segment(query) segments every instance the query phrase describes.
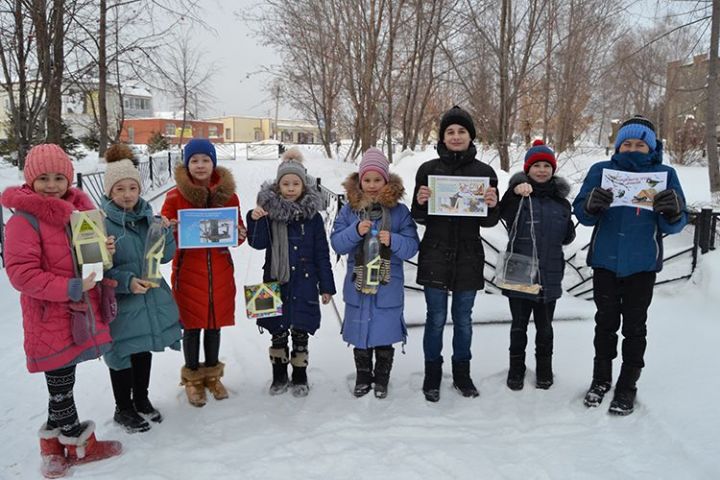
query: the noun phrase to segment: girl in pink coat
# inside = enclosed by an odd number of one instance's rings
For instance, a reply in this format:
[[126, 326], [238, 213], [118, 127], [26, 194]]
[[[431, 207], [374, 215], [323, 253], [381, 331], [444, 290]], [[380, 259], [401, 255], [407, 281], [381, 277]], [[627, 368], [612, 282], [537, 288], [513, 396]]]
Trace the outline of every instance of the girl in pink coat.
[[[8, 188], [2, 194], [2, 205], [15, 211], [6, 226], [5, 256], [6, 270], [11, 283], [20, 293], [27, 367], [30, 372], [44, 372], [49, 394], [48, 419], [39, 431], [43, 473], [48, 479], [63, 476], [71, 465], [98, 460], [119, 454], [121, 450], [120, 442], [95, 440], [93, 421], [80, 422], [73, 398], [76, 365], [83, 361], [96, 358], [109, 349], [111, 340], [108, 325], [110, 315], [101, 310], [101, 286], [96, 284], [94, 272], [84, 279], [80, 276], [69, 232], [70, 217], [73, 211], [95, 209], [93, 203], [85, 193], [71, 186], [74, 168], [67, 154], [56, 144], [44, 144], [33, 147], [27, 154], [24, 171], [25, 185]], [[110, 252], [114, 253], [114, 240], [109, 236], [107, 245]]]

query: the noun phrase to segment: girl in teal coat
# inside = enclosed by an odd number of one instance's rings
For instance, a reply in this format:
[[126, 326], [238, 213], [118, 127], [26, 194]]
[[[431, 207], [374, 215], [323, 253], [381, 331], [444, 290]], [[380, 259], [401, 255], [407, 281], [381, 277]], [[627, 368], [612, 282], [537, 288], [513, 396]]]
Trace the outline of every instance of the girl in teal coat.
[[[107, 216], [106, 223], [108, 234], [116, 236], [117, 250], [113, 259], [114, 267], [104, 274], [117, 281], [118, 316], [111, 324], [112, 348], [104, 357], [109, 368], [116, 405], [114, 421], [122, 426], [130, 433], [146, 431], [151, 428], [146, 418], [154, 422], [162, 422], [162, 416], [148, 399], [148, 390], [152, 357], [150, 351], [162, 351], [167, 347], [179, 350], [182, 335], [178, 310], [169, 287], [161, 276], [155, 283], [142, 278], [146, 253], [146, 238], [154, 220], [151, 205], [140, 197], [141, 182], [139, 173], [132, 161], [133, 155], [128, 146], [118, 144], [109, 148], [106, 154], [107, 168], [104, 180], [105, 196], [103, 206]], [[162, 264], [171, 261], [177, 247], [171, 229], [163, 228], [164, 246], [159, 257]]]

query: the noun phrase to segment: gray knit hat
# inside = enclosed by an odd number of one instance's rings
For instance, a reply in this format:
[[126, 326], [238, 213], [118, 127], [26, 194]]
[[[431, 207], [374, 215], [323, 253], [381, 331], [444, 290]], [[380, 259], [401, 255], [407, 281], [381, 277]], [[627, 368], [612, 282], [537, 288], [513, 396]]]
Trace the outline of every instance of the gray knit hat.
[[305, 186], [306, 181], [307, 169], [302, 165], [304, 158], [300, 149], [296, 147], [292, 147], [283, 154], [281, 163], [279, 166], [277, 171], [276, 182], [280, 181], [282, 177], [288, 174], [296, 174]]
[[131, 179], [136, 181], [142, 190], [142, 184], [140, 174], [135, 165], [133, 152], [127, 145], [121, 144], [115, 144], [108, 148], [105, 157], [107, 164], [106, 171], [104, 177], [104, 189], [106, 196], [110, 197], [110, 193], [115, 183], [125, 179]]

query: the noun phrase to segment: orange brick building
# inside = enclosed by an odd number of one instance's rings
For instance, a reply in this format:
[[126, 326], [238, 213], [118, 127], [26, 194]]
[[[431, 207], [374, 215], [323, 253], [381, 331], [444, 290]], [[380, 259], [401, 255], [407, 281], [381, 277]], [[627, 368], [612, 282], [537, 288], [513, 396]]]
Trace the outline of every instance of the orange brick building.
[[[160, 132], [172, 144], [178, 144], [182, 131], [183, 123], [181, 119], [161, 118], [136, 118], [132, 119], [125, 119], [120, 137], [120, 141], [132, 144], [147, 144], [153, 133]], [[215, 143], [223, 143], [223, 123], [197, 120], [186, 120], [183, 137], [183, 145], [193, 138], [206, 138]]]

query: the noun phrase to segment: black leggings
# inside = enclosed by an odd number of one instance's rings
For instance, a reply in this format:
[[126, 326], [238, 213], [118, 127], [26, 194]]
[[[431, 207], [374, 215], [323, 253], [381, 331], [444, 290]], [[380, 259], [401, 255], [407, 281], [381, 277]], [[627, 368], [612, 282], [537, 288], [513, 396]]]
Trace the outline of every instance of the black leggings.
[[[183, 337], [183, 351], [185, 359], [185, 366], [191, 370], [197, 370], [199, 367], [199, 357], [200, 335], [201, 329], [185, 329]], [[213, 367], [217, 365], [219, 361], [220, 329], [204, 329], [203, 343], [205, 358], [205, 366], [209, 367]]]
[[133, 403], [147, 399], [152, 359], [152, 352], [142, 352], [131, 355], [131, 368], [120, 370], [114, 370], [110, 369], [111, 382], [116, 404], [119, 410], [129, 410], [133, 408]]
[[49, 394], [49, 398], [47, 428], [52, 429], [59, 427], [64, 435], [71, 437], [77, 437], [82, 432], [77, 412], [73, 394], [76, 366], [72, 366], [46, 372], [45, 373], [46, 382]]

